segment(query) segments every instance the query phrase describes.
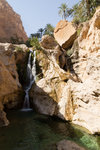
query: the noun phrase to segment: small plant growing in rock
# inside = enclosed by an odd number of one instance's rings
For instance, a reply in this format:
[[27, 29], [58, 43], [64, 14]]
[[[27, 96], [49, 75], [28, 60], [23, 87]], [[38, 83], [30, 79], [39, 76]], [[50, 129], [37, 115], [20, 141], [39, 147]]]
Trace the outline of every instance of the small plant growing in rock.
[[20, 53], [23, 49], [20, 47], [16, 46], [15, 49], [16, 51], [20, 51]]

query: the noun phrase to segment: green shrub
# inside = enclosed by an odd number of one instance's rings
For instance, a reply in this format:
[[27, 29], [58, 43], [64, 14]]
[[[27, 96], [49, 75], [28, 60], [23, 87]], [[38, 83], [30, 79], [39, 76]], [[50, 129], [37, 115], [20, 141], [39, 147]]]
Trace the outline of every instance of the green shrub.
[[32, 37], [31, 39], [30, 37], [26, 43], [27, 46], [29, 47], [33, 47], [33, 49], [38, 50], [36, 49], [41, 50], [41, 45], [40, 47], [39, 41], [37, 37]]

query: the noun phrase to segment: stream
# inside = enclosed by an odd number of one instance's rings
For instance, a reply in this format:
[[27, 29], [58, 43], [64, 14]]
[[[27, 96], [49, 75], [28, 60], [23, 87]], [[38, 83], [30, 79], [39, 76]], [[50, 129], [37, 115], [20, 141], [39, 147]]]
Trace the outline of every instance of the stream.
[[32, 111], [22, 112], [24, 111], [9, 111], [7, 116], [10, 121], [10, 125], [9, 126], [0, 128], [0, 150], [56, 150], [56, 143], [64, 139], [66, 139], [74, 141], [81, 146], [85, 147], [86, 150], [100, 150], [100, 136], [94, 136], [90, 135], [82, 129], [77, 126], [70, 125], [70, 124], [59, 119], [54, 118], [47, 116], [38, 114]]

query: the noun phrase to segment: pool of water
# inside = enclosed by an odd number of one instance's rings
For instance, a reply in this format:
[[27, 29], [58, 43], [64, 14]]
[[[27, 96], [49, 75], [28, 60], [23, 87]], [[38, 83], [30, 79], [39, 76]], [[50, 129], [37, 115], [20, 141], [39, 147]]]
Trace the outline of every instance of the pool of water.
[[10, 120], [10, 124], [8, 127], [4, 127], [0, 128], [0, 150], [56, 150], [56, 143], [64, 139], [66, 139], [74, 141], [80, 145], [81, 146], [85, 147], [85, 149], [90, 150], [100, 150], [100, 137], [98, 136], [94, 136], [90, 135], [83, 130], [78, 128], [77, 126], [69, 125], [71, 124], [62, 121], [58, 119], [50, 117], [43, 115], [38, 114], [32, 111], [27, 112], [17, 111], [11, 111], [9, 112], [8, 113], [8, 119]]

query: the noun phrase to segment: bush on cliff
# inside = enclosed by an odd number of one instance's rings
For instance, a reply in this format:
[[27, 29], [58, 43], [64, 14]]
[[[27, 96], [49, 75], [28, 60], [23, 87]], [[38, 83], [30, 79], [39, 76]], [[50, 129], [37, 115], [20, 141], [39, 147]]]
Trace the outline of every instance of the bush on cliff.
[[26, 43], [27, 46], [29, 47], [33, 47], [33, 49], [38, 50], [36, 49], [40, 50], [41, 48], [41, 46], [40, 46], [38, 38], [33, 36], [31, 39], [30, 37]]

